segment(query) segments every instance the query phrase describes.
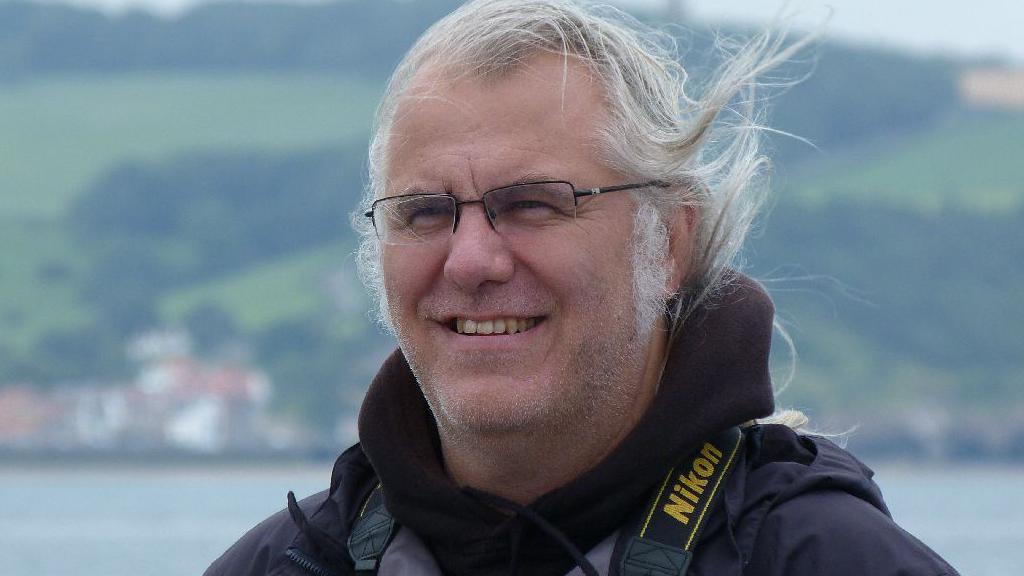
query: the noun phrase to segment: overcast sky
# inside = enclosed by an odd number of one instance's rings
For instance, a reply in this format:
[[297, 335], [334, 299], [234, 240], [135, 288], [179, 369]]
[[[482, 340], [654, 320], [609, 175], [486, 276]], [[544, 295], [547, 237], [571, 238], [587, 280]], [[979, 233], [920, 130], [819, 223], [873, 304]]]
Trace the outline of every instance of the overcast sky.
[[[825, 27], [831, 35], [858, 40], [904, 47], [919, 51], [956, 53], [974, 55], [1004, 55], [1013, 57], [1018, 63], [1024, 63], [1024, 0], [788, 0], [785, 12], [795, 14], [796, 21], [812, 27], [828, 18], [830, 6], [834, 12]], [[686, 4], [692, 16], [705, 20], [741, 20], [755, 22], [771, 20], [784, 4], [776, 0], [687, 0]], [[652, 6], [665, 5], [664, 0], [620, 0], [625, 4]]]
[[[971, 55], [986, 55], [1010, 57], [1019, 64], [1024, 64], [1024, 0], [689, 0], [685, 1], [691, 16], [707, 21], [738, 20], [755, 23], [771, 19], [785, 3], [787, 13], [794, 13], [797, 24], [812, 26], [826, 20], [829, 5], [835, 10], [826, 28], [832, 36], [908, 48], [916, 51]], [[165, 14], [175, 14], [196, 3], [210, 0], [45, 0], [96, 6], [115, 12], [128, 7], [142, 7]], [[609, 0], [613, 3], [638, 6], [663, 6], [667, 0]], [[317, 0], [290, 0], [308, 2]]]

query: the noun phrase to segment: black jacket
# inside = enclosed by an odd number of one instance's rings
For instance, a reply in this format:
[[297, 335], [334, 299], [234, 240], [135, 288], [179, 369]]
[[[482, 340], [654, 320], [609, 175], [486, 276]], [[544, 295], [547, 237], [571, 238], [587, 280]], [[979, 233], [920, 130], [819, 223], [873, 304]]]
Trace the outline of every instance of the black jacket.
[[[360, 416], [360, 444], [349, 449], [336, 461], [330, 489], [270, 518], [249, 532], [209, 568], [206, 575], [312, 574], [300, 566], [314, 564], [340, 576], [353, 573], [345, 542], [360, 504], [380, 481], [388, 507], [403, 529], [412, 530], [426, 545], [445, 574], [564, 574], [576, 565], [566, 548], [521, 513], [509, 517], [483, 502], [477, 493], [454, 486], [445, 475], [435, 425], [402, 353], [396, 352], [383, 366], [367, 394]], [[812, 575], [935, 576], [957, 574], [951, 567], [892, 521], [868, 469], [826, 439], [801, 436], [784, 426], [754, 426], [746, 429], [747, 441], [722, 497], [707, 521], [689, 575], [808, 576]], [[617, 530], [644, 503], [672, 466], [720, 431], [771, 413], [774, 404], [767, 366], [773, 310], [767, 295], [752, 281], [739, 276], [729, 289], [688, 321], [685, 332], [672, 345], [664, 375], [652, 405], [636, 428], [606, 459], [576, 480], [539, 498], [529, 506], [580, 550], [589, 550]]]

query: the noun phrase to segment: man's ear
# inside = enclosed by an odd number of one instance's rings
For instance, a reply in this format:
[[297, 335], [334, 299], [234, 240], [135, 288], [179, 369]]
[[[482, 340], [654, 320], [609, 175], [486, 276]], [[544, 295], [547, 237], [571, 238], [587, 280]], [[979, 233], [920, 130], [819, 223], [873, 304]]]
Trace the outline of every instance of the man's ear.
[[685, 205], [678, 208], [666, 223], [668, 227], [668, 249], [669, 283], [665, 290], [670, 294], [676, 293], [688, 279], [694, 259], [693, 248], [699, 215], [699, 208], [691, 205]]

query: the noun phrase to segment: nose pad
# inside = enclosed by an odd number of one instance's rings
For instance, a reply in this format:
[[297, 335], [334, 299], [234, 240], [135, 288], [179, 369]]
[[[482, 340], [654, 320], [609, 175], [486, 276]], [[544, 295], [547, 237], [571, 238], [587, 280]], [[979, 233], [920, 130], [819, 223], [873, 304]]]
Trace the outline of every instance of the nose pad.
[[[514, 273], [514, 258], [505, 241], [496, 231], [491, 220], [485, 212], [483, 219], [475, 215], [475, 210], [471, 210], [468, 218], [460, 218], [449, 241], [448, 253], [444, 267], [445, 277], [467, 292], [477, 291], [482, 285], [491, 282], [500, 283], [509, 281]], [[467, 216], [465, 212], [474, 206], [462, 205], [461, 216]]]
[[464, 201], [456, 202], [456, 210], [454, 220], [454, 231], [458, 230], [462, 215], [467, 206], [478, 205], [482, 206], [484, 208], [485, 216], [492, 229], [496, 229], [495, 223], [496, 221], [497, 213], [486, 206], [488, 205], [482, 200], [471, 200], [469, 201]]

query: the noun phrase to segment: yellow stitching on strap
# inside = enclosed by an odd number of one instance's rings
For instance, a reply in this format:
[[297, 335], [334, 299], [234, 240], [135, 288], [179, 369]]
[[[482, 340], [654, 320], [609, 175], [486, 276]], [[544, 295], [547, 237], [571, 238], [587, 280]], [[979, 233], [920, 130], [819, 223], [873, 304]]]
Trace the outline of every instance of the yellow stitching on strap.
[[370, 501], [373, 495], [374, 491], [381, 489], [382, 485], [379, 481], [374, 489], [364, 502], [359, 514], [360, 519], [364, 515]]
[[723, 478], [726, 476], [725, 471], [729, 470], [732, 461], [737, 452], [743, 438], [742, 431], [737, 440], [723, 469], [710, 493], [707, 498], [706, 503], [699, 516], [697, 521], [692, 530], [689, 538], [683, 550], [689, 551], [693, 542], [694, 537], [698, 532], [703, 520], [704, 516], [714, 499], [715, 494]]
[[663, 493], [668, 482], [674, 475], [675, 468], [672, 468], [666, 476], [658, 492], [640, 532], [639, 536], [642, 538], [644, 535], [651, 519], [660, 502], [662, 494]]

